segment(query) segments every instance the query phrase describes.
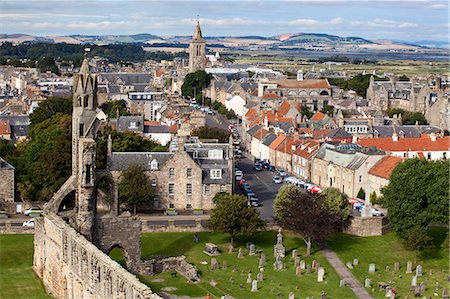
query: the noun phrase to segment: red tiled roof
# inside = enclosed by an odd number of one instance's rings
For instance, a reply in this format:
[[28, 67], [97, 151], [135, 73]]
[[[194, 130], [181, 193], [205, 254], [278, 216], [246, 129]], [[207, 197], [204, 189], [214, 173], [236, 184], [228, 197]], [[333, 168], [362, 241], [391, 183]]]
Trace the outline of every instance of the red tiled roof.
[[402, 158], [393, 156], [386, 156], [379, 161], [370, 169], [368, 173], [373, 175], [387, 179], [389, 179], [390, 176], [392, 172], [396, 167], [398, 164], [402, 162]]
[[327, 79], [309, 79], [305, 80], [289, 79], [279, 79], [274, 81], [278, 84], [278, 88], [300, 88], [323, 89], [327, 89], [331, 87]]
[[162, 69], [158, 69], [160, 70], [156, 70], [155, 75], [155, 77], [160, 77], [165, 74], [165, 71]]
[[284, 101], [280, 106], [278, 109], [278, 114], [279, 116], [283, 116], [287, 114], [288, 111], [290, 110], [291, 106], [289, 103], [290, 102]]
[[256, 132], [253, 134], [253, 137], [259, 140], [262, 140], [269, 132], [269, 131], [263, 128], [260, 129]]
[[155, 125], [160, 125], [160, 123], [156, 121], [144, 121], [144, 125], [150, 126]]
[[325, 114], [319, 111], [317, 111], [311, 118], [310, 120], [317, 121], [318, 121], [322, 120], [325, 116]]
[[269, 148], [272, 149], [274, 149], [275, 150], [278, 146], [285, 138], [285, 136], [284, 135], [280, 135], [270, 144]]
[[305, 140], [302, 145], [306, 145], [305, 146], [302, 150], [302, 146], [301, 145], [297, 147], [297, 148], [293, 154], [307, 159], [316, 152], [319, 148], [320, 143], [314, 140]]
[[272, 93], [267, 93], [262, 96], [263, 99], [267, 99], [280, 98], [280, 96], [276, 94]]
[[450, 150], [450, 136], [444, 136], [446, 137], [436, 138], [436, 141], [432, 141], [430, 137], [418, 138], [399, 138], [398, 141], [395, 141], [391, 138], [382, 138], [364, 139], [360, 139], [357, 143], [363, 146], [368, 147], [374, 146], [379, 149], [385, 151], [446, 151]]
[[302, 141], [298, 140], [294, 140], [294, 138], [288, 137], [289, 138], [285, 138], [285, 140], [278, 145], [277, 150], [278, 151], [285, 153], [292, 154], [295, 150], [296, 149], [292, 150], [292, 145], [296, 146], [302, 143]]
[[331, 129], [316, 129], [318, 130], [313, 130], [312, 133], [313, 136], [311, 137], [314, 139], [320, 139], [325, 137], [325, 135], [326, 135], [332, 131]]
[[245, 115], [246, 119], [250, 121], [254, 119], [257, 115], [257, 112], [254, 108], [250, 108]]
[[1, 120], [0, 123], [0, 135], [10, 135], [11, 133], [9, 122], [8, 120]]
[[178, 125], [176, 124], [172, 124], [174, 125], [170, 125], [169, 128], [169, 132], [175, 134], [176, 134], [178, 130]]

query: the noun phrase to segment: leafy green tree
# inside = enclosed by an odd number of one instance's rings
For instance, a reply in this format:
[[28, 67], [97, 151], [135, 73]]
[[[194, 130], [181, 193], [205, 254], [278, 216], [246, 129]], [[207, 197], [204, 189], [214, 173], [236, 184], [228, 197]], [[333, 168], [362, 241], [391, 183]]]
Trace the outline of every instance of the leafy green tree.
[[312, 117], [314, 113], [311, 111], [310, 110], [308, 107], [309, 106], [303, 105], [301, 105], [301, 110], [303, 115], [307, 115], [306, 116], [308, 119]]
[[119, 186], [119, 201], [132, 205], [133, 207], [134, 214], [136, 214], [138, 205], [147, 204], [151, 204], [154, 198], [154, 190], [152, 189], [150, 180], [148, 176], [147, 176], [143, 167], [136, 165], [131, 165], [128, 169], [124, 171], [121, 175]]
[[312, 194], [292, 189], [285, 189], [281, 191], [285, 194], [276, 198], [274, 202], [275, 215], [274, 216], [276, 223], [285, 229], [293, 231], [299, 234], [305, 242], [307, 249], [307, 255], [311, 254], [312, 241], [315, 239], [322, 239], [342, 227], [337, 225], [339, 222], [339, 217], [329, 211], [325, 205], [325, 197], [318, 194]]
[[375, 191], [372, 191], [370, 195], [370, 200], [373, 205], [378, 204], [380, 204], [380, 200]]
[[321, 111], [321, 112], [325, 114], [327, 113], [331, 116], [335, 115], [334, 114], [334, 106], [330, 105], [327, 105], [323, 107]]
[[215, 231], [227, 233], [231, 236], [231, 244], [233, 244], [235, 236], [239, 234], [253, 234], [258, 230], [264, 228], [265, 224], [261, 218], [259, 212], [253, 207], [248, 205], [247, 197], [240, 195], [233, 195], [220, 193], [215, 196], [214, 201], [216, 205], [211, 214], [209, 221], [209, 226]]
[[184, 82], [181, 88], [182, 94], [185, 97], [195, 97], [195, 96], [200, 95], [200, 100], [201, 98], [201, 94], [203, 89], [208, 87], [212, 78], [212, 74], [207, 74], [204, 70], [200, 70], [193, 73], [191, 73], [187, 74], [184, 80]]
[[7, 157], [13, 155], [15, 151], [15, 147], [13, 142], [9, 140], [4, 139], [0, 139], [0, 157], [6, 158]]
[[19, 195], [22, 200], [29, 201], [48, 201], [51, 197], [59, 188], [71, 174], [71, 124], [72, 120], [70, 115], [59, 113], [33, 126], [30, 131], [28, 143], [21, 144], [18, 148], [18, 154], [15, 159], [14, 164], [16, 167], [18, 180], [17, 181]]
[[112, 100], [104, 103], [99, 107], [108, 115], [108, 118], [116, 118], [118, 113], [120, 117], [121, 116], [127, 116], [131, 114], [127, 111], [126, 102], [125, 100]]
[[275, 215], [280, 214], [283, 206], [283, 203], [288, 202], [290, 202], [292, 198], [295, 198], [296, 196], [300, 196], [300, 192], [301, 192], [295, 185], [291, 184], [284, 184], [278, 191], [273, 204], [274, 212]]
[[403, 75], [399, 77], [399, 81], [409, 81], [409, 78], [405, 75]]
[[[328, 78], [329, 83], [332, 85], [338, 86], [343, 89], [346, 90], [353, 90], [360, 96], [366, 97], [366, 92], [370, 82], [370, 77], [373, 75], [368, 74], [364, 75], [360, 74], [355, 76], [349, 80], [347, 80], [339, 78]], [[377, 81], [384, 81], [388, 79], [386, 79], [375, 76], [374, 75], [374, 80]]]
[[332, 187], [328, 187], [330, 188], [326, 188], [322, 194], [325, 198], [324, 203], [324, 207], [331, 213], [339, 217], [339, 219], [343, 221], [347, 221], [352, 211], [352, 206], [349, 204], [347, 195], [339, 191], [339, 189]]
[[203, 126], [196, 129], [192, 132], [192, 136], [197, 136], [201, 139], [218, 139], [219, 141], [220, 142], [225, 143], [229, 141], [229, 137], [230, 135], [229, 131], [220, 128], [207, 126]]
[[37, 108], [33, 112], [30, 116], [30, 120], [31, 126], [33, 126], [50, 118], [56, 114], [59, 113], [70, 115], [72, 114], [72, 103], [71, 99], [67, 98], [59, 97], [50, 97], [44, 101], [40, 102]]
[[362, 199], [364, 200], [365, 198], [365, 192], [363, 188], [361, 187], [358, 192], [357, 197], [357, 198]]
[[50, 56], [45, 56], [37, 61], [37, 66], [41, 72], [45, 72], [49, 71], [55, 74], [60, 75], [60, 72], [56, 64], [54, 57]]
[[416, 124], [416, 122], [420, 125], [426, 125], [427, 121], [425, 117], [422, 113], [418, 112], [413, 112], [409, 111], [399, 108], [392, 108], [387, 110], [386, 109], [386, 113], [389, 117], [393, 117], [394, 114], [400, 115], [401, 113], [402, 122], [403, 124], [408, 125], [412, 125]]
[[384, 206], [388, 208], [388, 216], [393, 229], [402, 239], [408, 239], [411, 234], [411, 230], [417, 227], [425, 228], [432, 223], [438, 224], [443, 223], [448, 223], [449, 207], [448, 203], [449, 193], [449, 168], [450, 164], [448, 160], [430, 161], [419, 159], [407, 159], [406, 161], [398, 165], [391, 174], [390, 182], [382, 191], [384, 197], [383, 202]]

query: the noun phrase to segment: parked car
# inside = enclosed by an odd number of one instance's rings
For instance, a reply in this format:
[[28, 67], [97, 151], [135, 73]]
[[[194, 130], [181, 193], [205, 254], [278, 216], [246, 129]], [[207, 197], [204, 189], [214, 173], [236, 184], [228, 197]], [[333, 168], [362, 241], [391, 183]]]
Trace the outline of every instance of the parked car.
[[260, 206], [259, 199], [256, 197], [253, 197], [249, 198], [249, 205], [252, 206], [256, 207]]
[[278, 175], [281, 177], [286, 177], [287, 175], [287, 174], [284, 170], [280, 169], [278, 171]]
[[262, 164], [255, 164], [254, 167], [255, 170], [258, 171], [262, 171], [263, 169], [261, 165]]
[[282, 182], [282, 178], [278, 176], [273, 176], [273, 179], [272, 179], [275, 184], [281, 184]]
[[38, 207], [32, 207], [24, 211], [24, 215], [28, 216], [32, 213], [37, 213], [35, 214], [42, 213], [42, 209]]
[[311, 193], [321, 193], [322, 191], [320, 187], [318, 186], [313, 186], [310, 190]]
[[251, 190], [249, 190], [246, 192], [246, 196], [249, 198], [256, 197], [255, 193]]
[[239, 181], [243, 179], [243, 175], [241, 174], [236, 174], [235, 176], [235, 180]]
[[28, 220], [24, 222], [23, 222], [22, 226], [25, 227], [34, 227], [35, 219], [33, 218]]
[[293, 183], [296, 178], [293, 176], [288, 176], [290, 177], [285, 177], [284, 180], [286, 183]]
[[382, 213], [382, 212], [375, 208], [372, 208], [372, 216], [375, 216], [380, 217], [385, 215]]
[[274, 165], [269, 165], [268, 170], [271, 171], [276, 171], [276, 169]]

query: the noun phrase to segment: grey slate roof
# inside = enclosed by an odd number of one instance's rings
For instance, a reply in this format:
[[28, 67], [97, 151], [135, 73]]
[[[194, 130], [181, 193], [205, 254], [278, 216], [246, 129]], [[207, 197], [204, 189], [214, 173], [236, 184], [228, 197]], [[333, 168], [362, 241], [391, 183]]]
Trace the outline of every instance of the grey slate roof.
[[339, 128], [332, 130], [330, 133], [326, 134], [326, 137], [333, 138], [352, 138], [352, 135], [343, 129], [342, 128]]
[[115, 171], [123, 171], [127, 169], [133, 165], [138, 165], [144, 167], [145, 170], [150, 170], [151, 163], [155, 158], [158, 162], [158, 168], [160, 168], [166, 161], [172, 157], [174, 153], [166, 152], [113, 152], [110, 160], [108, 165], [110, 170]]
[[263, 138], [263, 142], [262, 143], [267, 146], [271, 146], [270, 145], [278, 136], [276, 134], [270, 133], [268, 134]]
[[260, 125], [256, 125], [254, 126], [248, 130], [247, 129], [247, 133], [251, 136], [253, 136], [261, 127]]
[[7, 162], [7, 161], [0, 157], [0, 169], [15, 169], [12, 165]]
[[147, 126], [149, 125], [144, 125], [144, 133], [170, 133], [169, 130], [169, 126], [165, 125], [155, 125]]
[[[118, 124], [117, 129], [120, 132], [130, 131], [133, 132], [143, 132], [144, 130], [144, 121], [143, 116], [120, 116], [118, 120]], [[136, 122], [137, 126], [136, 128], [130, 128], [130, 123], [132, 122]]]
[[[408, 126], [405, 125], [401, 126], [397, 126], [396, 129], [396, 133], [400, 135], [402, 134], [401, 132], [405, 133], [403, 134], [405, 135], [401, 137], [408, 138], [416, 138], [420, 137], [421, 131], [414, 126], [412, 125]], [[394, 132], [393, 126], [373, 126], [373, 132], [376, 137], [376, 132], [378, 132], [378, 138], [385, 138], [392, 137], [392, 136]]]

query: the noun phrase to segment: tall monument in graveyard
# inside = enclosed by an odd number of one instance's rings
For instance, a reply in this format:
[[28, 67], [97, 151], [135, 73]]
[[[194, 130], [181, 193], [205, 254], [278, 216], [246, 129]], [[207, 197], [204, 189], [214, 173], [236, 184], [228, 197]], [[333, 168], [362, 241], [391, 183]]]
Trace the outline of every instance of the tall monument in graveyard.
[[194, 33], [193, 38], [189, 45], [189, 71], [192, 72], [205, 69], [206, 59], [206, 41], [203, 39], [199, 21], [198, 19], [197, 22], [196, 29]]

